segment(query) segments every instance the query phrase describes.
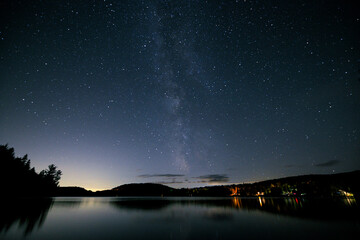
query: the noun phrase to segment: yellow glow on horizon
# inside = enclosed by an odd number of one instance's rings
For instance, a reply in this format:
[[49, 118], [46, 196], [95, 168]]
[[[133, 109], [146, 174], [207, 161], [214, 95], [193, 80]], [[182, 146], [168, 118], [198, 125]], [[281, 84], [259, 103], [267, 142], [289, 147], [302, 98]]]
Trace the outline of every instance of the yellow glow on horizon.
[[86, 189], [94, 192], [98, 191], [109, 190], [110, 188], [105, 189], [103, 188], [86, 188]]

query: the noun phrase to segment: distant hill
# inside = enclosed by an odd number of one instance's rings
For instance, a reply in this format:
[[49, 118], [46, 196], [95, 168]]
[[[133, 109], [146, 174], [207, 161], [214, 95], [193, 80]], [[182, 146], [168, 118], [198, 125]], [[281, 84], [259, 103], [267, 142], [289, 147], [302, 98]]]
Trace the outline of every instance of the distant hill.
[[210, 186], [194, 188], [188, 188], [176, 189], [164, 185], [152, 183], [136, 183], [121, 185], [112, 189], [102, 191], [92, 192], [82, 188], [74, 187], [60, 187], [57, 196], [195, 196], [239, 196], [243, 197], [256, 196], [298, 196], [321, 197], [336, 197], [349, 196], [360, 197], [360, 171], [325, 175], [318, 174], [295, 176], [263, 181], [254, 183], [249, 183], [218, 186]]
[[164, 185], [152, 183], [133, 183], [131, 184], [127, 184], [116, 187], [110, 190], [100, 191], [97, 192], [98, 195], [121, 196], [169, 196], [174, 194], [174, 193], [178, 190]]
[[259, 195], [270, 196], [296, 196], [301, 195], [325, 197], [329, 197], [351, 195], [358, 197], [360, 196], [360, 170], [351, 172], [334, 174], [316, 174], [297, 176], [288, 177], [277, 179], [263, 181], [250, 184], [238, 184], [229, 186], [233, 192], [234, 195], [245, 196], [255, 196]]
[[95, 195], [94, 192], [91, 191], [81, 187], [59, 187], [56, 192], [56, 196], [93, 196]]
[[329, 183], [335, 183], [339, 184], [340, 183], [344, 183], [354, 185], [352, 184], [358, 185], [358, 181], [360, 176], [360, 170], [350, 172], [333, 174], [312, 174], [286, 177], [282, 178], [269, 180], [257, 182], [253, 184], [264, 184], [278, 182], [284, 182], [293, 183], [301, 181], [325, 181]]

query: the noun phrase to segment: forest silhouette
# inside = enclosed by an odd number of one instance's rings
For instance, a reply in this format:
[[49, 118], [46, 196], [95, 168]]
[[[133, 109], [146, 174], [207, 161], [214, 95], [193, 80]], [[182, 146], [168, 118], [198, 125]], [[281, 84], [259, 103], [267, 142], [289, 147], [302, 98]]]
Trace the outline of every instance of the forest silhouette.
[[21, 157], [15, 157], [14, 148], [9, 148], [7, 144], [5, 145], [0, 145], [0, 184], [2, 195], [7, 196], [46, 196], [52, 196], [57, 190], [62, 173], [54, 164], [50, 164], [47, 169], [43, 170], [39, 173], [36, 172], [34, 167], [30, 167], [30, 160], [27, 155]]

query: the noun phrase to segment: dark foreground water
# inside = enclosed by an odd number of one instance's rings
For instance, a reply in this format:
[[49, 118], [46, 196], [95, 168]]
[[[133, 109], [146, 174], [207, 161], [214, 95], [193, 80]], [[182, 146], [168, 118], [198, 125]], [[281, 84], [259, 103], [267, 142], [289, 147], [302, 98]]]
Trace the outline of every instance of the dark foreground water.
[[22, 199], [14, 200], [2, 198], [0, 209], [0, 239], [64, 239], [68, 240], [75, 239], [343, 239], [347, 237], [357, 237], [360, 233], [360, 214], [359, 207], [355, 199], [339, 199], [335, 200], [325, 199], [279, 198], [96, 198], [80, 197], [78, 198]]

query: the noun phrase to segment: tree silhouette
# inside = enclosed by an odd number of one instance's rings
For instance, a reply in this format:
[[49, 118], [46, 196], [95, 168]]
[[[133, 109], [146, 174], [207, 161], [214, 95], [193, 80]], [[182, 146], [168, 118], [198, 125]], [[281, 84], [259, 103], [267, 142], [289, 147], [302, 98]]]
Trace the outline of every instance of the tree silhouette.
[[48, 183], [53, 185], [57, 187], [62, 174], [61, 170], [57, 170], [57, 167], [53, 164], [52, 164], [48, 166], [48, 169], [43, 170], [40, 172], [40, 176], [48, 182]]
[[49, 165], [48, 169], [41, 171], [41, 174], [36, 173], [35, 169], [30, 167], [30, 160], [27, 155], [26, 155], [21, 158], [15, 156], [14, 148], [9, 148], [8, 145], [0, 145], [0, 192], [6, 194], [14, 196], [27, 196], [50, 195], [54, 194], [58, 186], [61, 175], [62, 174], [60, 170], [57, 170], [57, 168], [54, 164]]

